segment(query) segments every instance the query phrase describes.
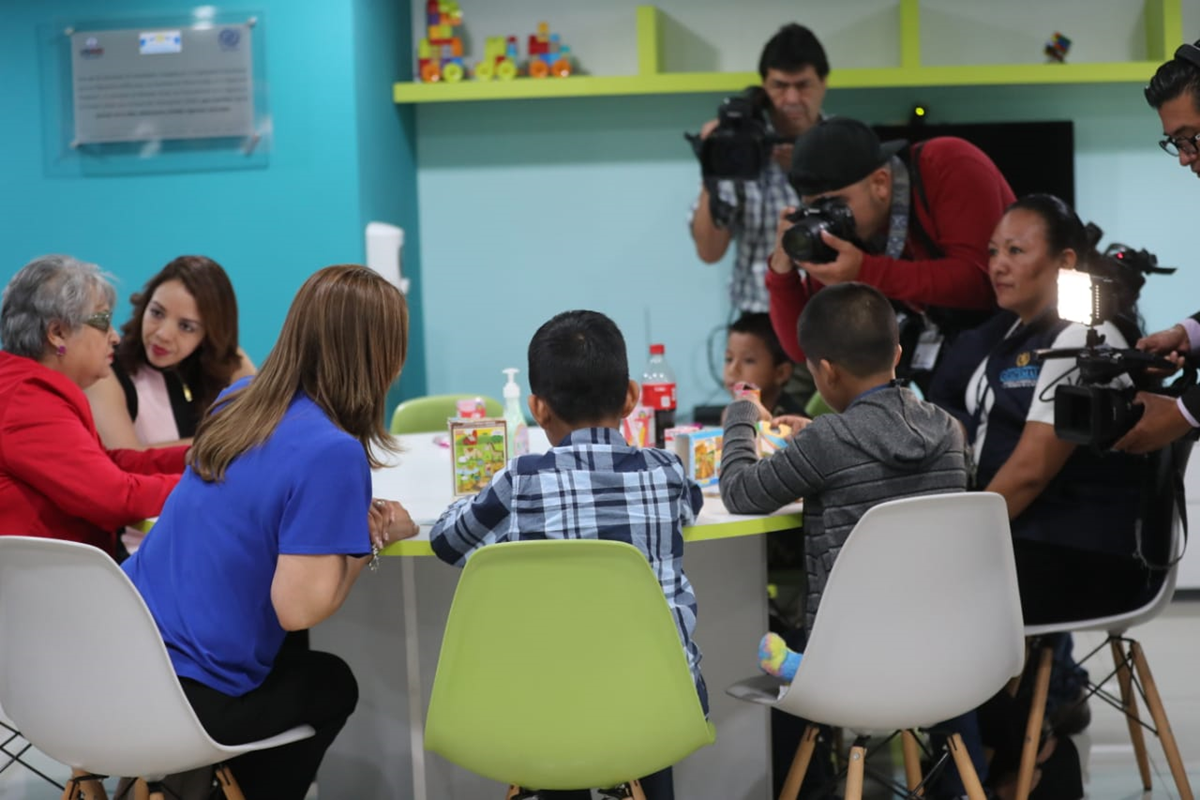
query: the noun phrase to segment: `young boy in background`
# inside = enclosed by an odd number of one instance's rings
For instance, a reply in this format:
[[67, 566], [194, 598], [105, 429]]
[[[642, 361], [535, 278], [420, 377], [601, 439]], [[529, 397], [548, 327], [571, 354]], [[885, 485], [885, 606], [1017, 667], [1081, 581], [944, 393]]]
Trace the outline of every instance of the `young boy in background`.
[[740, 383], [752, 383], [760, 389], [762, 407], [772, 411], [774, 416], [790, 416], [803, 414], [804, 410], [793, 397], [783, 391], [793, 374], [794, 366], [787, 356], [775, 333], [767, 313], [757, 312], [745, 312], [729, 326], [723, 376], [725, 388], [736, 398], [734, 387]]
[[[629, 378], [625, 340], [611, 319], [594, 311], [570, 311], [557, 315], [538, 329], [528, 348], [529, 410], [554, 446], [549, 452], [516, 457], [476, 498], [465, 498], [452, 505], [435, 524], [430, 537], [434, 553], [445, 562], [461, 567], [474, 549], [494, 543], [524, 539], [605, 539], [630, 543], [644, 553], [660, 583], [674, 619], [704, 712], [708, 713], [707, 691], [699, 669], [700, 653], [693, 640], [697, 608], [695, 596], [683, 570], [683, 527], [692, 524], [703, 503], [700, 487], [687, 477], [678, 456], [659, 449], [638, 449], [627, 445], [618, 427], [638, 402], [639, 386]], [[640, 780], [648, 800], [671, 800], [673, 793], [670, 768]], [[579, 800], [592, 796], [586, 792], [539, 792], [542, 799]]]

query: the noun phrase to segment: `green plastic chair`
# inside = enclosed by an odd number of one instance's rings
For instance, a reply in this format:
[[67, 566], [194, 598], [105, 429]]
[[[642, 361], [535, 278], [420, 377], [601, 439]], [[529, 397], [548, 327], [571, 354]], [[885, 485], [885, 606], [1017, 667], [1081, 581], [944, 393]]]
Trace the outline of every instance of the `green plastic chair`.
[[805, 406], [805, 414], [810, 418], [815, 418], [821, 415], [829, 413], [835, 413], [833, 409], [826, 403], [819, 393], [814, 393]]
[[481, 548], [469, 558], [456, 590], [445, 631], [427, 717], [424, 747], [475, 773], [516, 788], [556, 790], [613, 787], [671, 766], [716, 739], [714, 727], [705, 719], [669, 607], [645, 556], [630, 544], [598, 540], [541, 540], [504, 543]]
[[[480, 396], [473, 394], [448, 394], [416, 398], [403, 402], [395, 410], [391, 420], [390, 433], [401, 434], [443, 431], [447, 429], [447, 419], [457, 415], [456, 402], [461, 399], [470, 399]], [[482, 397], [489, 417], [503, 417], [503, 407], [499, 401], [489, 397]]]

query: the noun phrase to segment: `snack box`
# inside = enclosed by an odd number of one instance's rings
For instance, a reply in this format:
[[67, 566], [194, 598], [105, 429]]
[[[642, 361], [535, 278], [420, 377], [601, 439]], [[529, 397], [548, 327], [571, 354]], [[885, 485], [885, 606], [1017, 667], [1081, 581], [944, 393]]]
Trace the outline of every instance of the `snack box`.
[[452, 464], [453, 495], [457, 497], [476, 494], [489, 484], [493, 476], [505, 467], [508, 435], [506, 421], [501, 418], [462, 419], [455, 418], [449, 421], [450, 444]]
[[676, 434], [673, 441], [675, 451], [682, 461], [689, 476], [701, 486], [712, 486], [718, 483], [723, 437], [723, 430], [719, 428], [703, 428], [699, 430], [680, 431]]

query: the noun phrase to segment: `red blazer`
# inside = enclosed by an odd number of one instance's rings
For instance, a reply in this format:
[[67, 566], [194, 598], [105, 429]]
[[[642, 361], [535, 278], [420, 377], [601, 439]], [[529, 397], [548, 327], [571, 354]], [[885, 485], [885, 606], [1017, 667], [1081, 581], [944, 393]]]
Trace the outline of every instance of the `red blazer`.
[[158, 514], [184, 469], [185, 446], [144, 451], [103, 449], [87, 399], [81, 388], [65, 376], [30, 359], [0, 351], [0, 535], [23, 535], [62, 539], [92, 544], [110, 553], [114, 552], [117, 531], [126, 525]]

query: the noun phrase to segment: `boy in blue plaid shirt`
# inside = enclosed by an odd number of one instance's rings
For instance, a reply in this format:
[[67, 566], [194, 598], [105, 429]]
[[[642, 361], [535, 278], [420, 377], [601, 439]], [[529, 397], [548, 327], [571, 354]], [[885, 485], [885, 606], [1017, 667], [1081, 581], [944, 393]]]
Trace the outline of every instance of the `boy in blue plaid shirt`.
[[[568, 311], [554, 317], [537, 330], [528, 348], [529, 410], [554, 446], [548, 453], [516, 457], [477, 497], [460, 499], [443, 514], [430, 533], [433, 552], [445, 562], [462, 567], [470, 553], [483, 545], [525, 539], [603, 539], [630, 543], [644, 553], [660, 583], [674, 619], [704, 710], [708, 712], [707, 691], [699, 669], [700, 653], [692, 638], [698, 609], [690, 583], [684, 573], [682, 528], [693, 523], [703, 503], [700, 487], [687, 477], [678, 456], [659, 449], [629, 447], [619, 431], [620, 421], [632, 411], [640, 395], [637, 382], [630, 380], [624, 338], [610, 318], [593, 311]], [[648, 799], [671, 797], [669, 769], [664, 781], [655, 780], [660, 773], [641, 782]], [[573, 797], [573, 793], [541, 793], [541, 797]]]

